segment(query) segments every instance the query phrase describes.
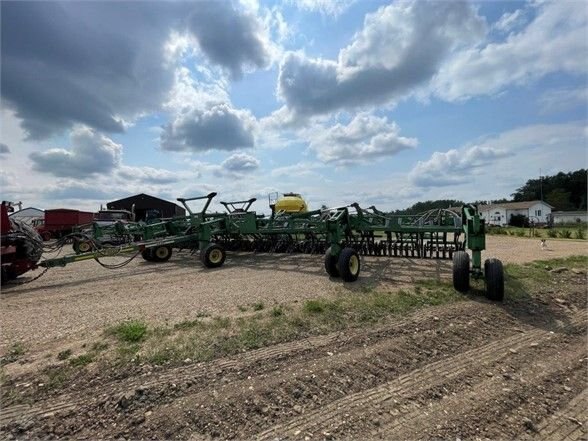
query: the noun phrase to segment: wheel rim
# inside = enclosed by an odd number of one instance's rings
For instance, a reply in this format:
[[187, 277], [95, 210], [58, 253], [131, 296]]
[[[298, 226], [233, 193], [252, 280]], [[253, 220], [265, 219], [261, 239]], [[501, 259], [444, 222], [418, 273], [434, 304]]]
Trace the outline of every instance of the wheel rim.
[[359, 259], [356, 255], [352, 255], [349, 260], [349, 269], [352, 275], [353, 274], [354, 275], [358, 273], [359, 267]]
[[221, 250], [215, 249], [211, 251], [209, 255], [209, 260], [213, 263], [219, 263], [222, 259], [222, 252], [220, 251]]
[[162, 259], [167, 258], [168, 254], [169, 256], [169, 251], [167, 247], [160, 247], [156, 249], [155, 253], [158, 258]]
[[91, 248], [89, 243], [85, 242], [83, 242], [78, 245], [78, 250], [83, 253], [86, 252], [90, 251]]

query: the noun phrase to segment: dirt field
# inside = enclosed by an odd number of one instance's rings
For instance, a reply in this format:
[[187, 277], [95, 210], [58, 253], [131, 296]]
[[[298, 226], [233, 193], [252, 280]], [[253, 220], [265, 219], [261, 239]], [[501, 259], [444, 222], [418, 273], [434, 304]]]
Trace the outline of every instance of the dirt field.
[[[205, 271], [192, 259], [179, 256], [166, 265], [156, 265], [136, 261], [119, 271], [107, 271], [90, 262], [54, 270], [32, 284], [4, 289], [1, 296], [2, 338], [5, 353], [18, 340], [28, 349], [21, 361], [4, 366], [12, 394], [4, 395], [5, 403], [0, 414], [0, 432], [3, 438], [39, 438], [212, 439], [355, 439], [359, 437], [390, 439], [440, 438], [445, 439], [586, 439], [588, 435], [587, 352], [586, 327], [588, 323], [585, 271], [549, 273], [548, 281], [529, 296], [496, 304], [474, 295], [463, 301], [423, 309], [394, 322], [305, 338], [206, 362], [169, 367], [146, 364], [82, 372], [57, 390], [45, 391], [42, 384], [35, 384], [34, 365], [62, 348], [82, 344], [108, 325], [133, 316], [152, 322], [171, 323], [192, 318], [199, 312], [241, 315], [238, 306], [258, 302], [288, 304], [319, 297], [334, 297], [342, 293], [410, 285], [417, 279], [450, 278], [450, 262], [365, 258], [360, 283], [346, 284], [326, 278], [320, 256], [231, 256], [223, 269]], [[514, 263], [588, 253], [586, 242], [549, 241], [549, 251], [542, 251], [537, 240], [490, 236], [487, 255]]]

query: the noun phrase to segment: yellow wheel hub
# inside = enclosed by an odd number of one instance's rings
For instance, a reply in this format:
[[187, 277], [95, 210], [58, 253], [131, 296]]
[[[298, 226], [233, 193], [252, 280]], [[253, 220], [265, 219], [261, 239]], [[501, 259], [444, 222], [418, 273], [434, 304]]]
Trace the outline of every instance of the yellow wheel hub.
[[209, 260], [213, 263], [219, 263], [222, 259], [222, 252], [220, 251], [221, 250], [215, 249], [211, 251], [209, 255]]
[[351, 273], [352, 274], [357, 274], [359, 270], [359, 259], [356, 255], [352, 255], [349, 260], [349, 269]]

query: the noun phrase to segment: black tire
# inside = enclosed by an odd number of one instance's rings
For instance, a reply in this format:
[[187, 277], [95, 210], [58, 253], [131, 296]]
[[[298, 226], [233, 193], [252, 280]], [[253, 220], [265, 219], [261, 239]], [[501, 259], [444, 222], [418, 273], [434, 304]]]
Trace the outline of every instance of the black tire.
[[470, 287], [470, 258], [468, 254], [464, 251], [458, 251], [453, 254], [453, 285], [455, 289], [460, 292], [464, 293], [468, 291]]
[[93, 244], [89, 241], [79, 241], [77, 245], [77, 252], [80, 253], [84, 253], [92, 251], [94, 248]]
[[337, 261], [338, 261], [337, 257], [332, 255], [331, 252], [331, 248], [328, 248], [325, 254], [324, 260], [324, 264], [326, 272], [332, 277], [338, 277], [340, 276], [339, 271], [337, 267]]
[[208, 268], [216, 268], [221, 266], [224, 264], [226, 257], [226, 253], [223, 247], [214, 243], [210, 243], [208, 246], [200, 251], [200, 258], [203, 264]]
[[353, 248], [344, 248], [340, 253], [337, 264], [337, 268], [340, 275], [344, 282], [351, 282], [356, 281], [358, 277], [360, 272], [361, 266], [359, 255]]
[[504, 298], [504, 272], [502, 263], [500, 260], [492, 258], [486, 260], [484, 265], [485, 271], [486, 297], [493, 301], [502, 301]]
[[165, 262], [169, 260], [171, 258], [172, 254], [172, 247], [164, 245], [165, 246], [160, 246], [152, 248], [151, 249], [151, 255], [152, 261], [157, 262]]
[[142, 257], [145, 261], [152, 262], [154, 261], [152, 255], [152, 249], [146, 249], [141, 252], [141, 255]]

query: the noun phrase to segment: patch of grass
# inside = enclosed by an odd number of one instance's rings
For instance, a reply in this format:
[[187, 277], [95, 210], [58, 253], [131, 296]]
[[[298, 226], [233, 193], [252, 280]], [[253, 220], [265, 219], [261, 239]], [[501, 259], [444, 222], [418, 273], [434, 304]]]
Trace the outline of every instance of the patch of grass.
[[240, 312], [245, 312], [249, 309], [247, 307], [242, 305], [238, 305], [237, 307]]
[[0, 358], [0, 367], [5, 365], [16, 361], [23, 356], [27, 352], [23, 344], [19, 342], [15, 342], [9, 347], [6, 355]]
[[558, 232], [558, 236], [561, 238], [568, 239], [572, 237], [572, 233], [570, 230], [566, 229], [563, 229]]
[[174, 329], [184, 330], [191, 329], [200, 325], [201, 321], [197, 319], [195, 320], [189, 320], [183, 321], [174, 325]]
[[273, 317], [279, 317], [283, 315], [284, 315], [284, 310], [282, 306], [280, 305], [281, 306], [277, 306], [273, 307], [271, 313]]
[[72, 350], [70, 349], [69, 349], [59, 352], [56, 358], [59, 360], [65, 360], [69, 358], [72, 354]]
[[586, 238], [583, 227], [579, 227], [576, 231], [575, 236], [576, 239], [583, 240]]
[[70, 365], [74, 367], [82, 367], [87, 365], [94, 361], [94, 357], [91, 353], [87, 353], [73, 358], [69, 360]]
[[148, 329], [147, 324], [142, 321], [138, 320], [131, 320], [119, 324], [109, 329], [108, 333], [116, 337], [120, 342], [134, 343], [142, 341], [146, 337]]
[[553, 229], [549, 229], [547, 235], [548, 233], [548, 237], [552, 238], [556, 238], [558, 234], [557, 230]]
[[109, 347], [108, 343], [104, 342], [96, 342], [92, 345], [91, 350], [97, 353], [100, 352], [105, 351]]
[[264, 309], [265, 307], [264, 303], [260, 301], [261, 302], [257, 302], [252, 305], [252, 309], [255, 311], [260, 311]]

